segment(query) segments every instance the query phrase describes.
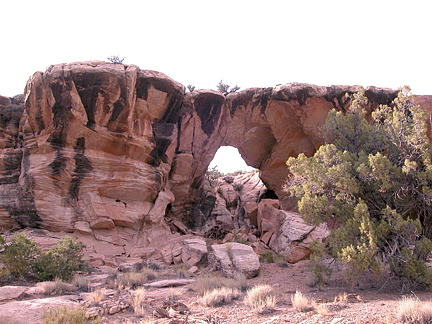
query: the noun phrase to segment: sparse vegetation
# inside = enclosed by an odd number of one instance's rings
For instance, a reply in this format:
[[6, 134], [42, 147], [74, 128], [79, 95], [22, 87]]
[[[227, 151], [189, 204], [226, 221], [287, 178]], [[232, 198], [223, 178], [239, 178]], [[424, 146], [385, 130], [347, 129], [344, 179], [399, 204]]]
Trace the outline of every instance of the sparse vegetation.
[[202, 303], [206, 306], [210, 307], [219, 306], [223, 305], [228, 304], [234, 299], [237, 299], [240, 295], [240, 291], [235, 288], [231, 288], [224, 287], [220, 288], [217, 288], [213, 290], [205, 292], [201, 299], [200, 299]]
[[187, 84], [187, 88], [189, 92], [193, 92], [195, 90], [195, 86], [189, 84], [188, 86]]
[[2, 261], [7, 272], [11, 277], [13, 279], [17, 280], [21, 279], [30, 275], [32, 266], [35, 262], [40, 253], [34, 241], [28, 239], [27, 235], [23, 232], [15, 235], [11, 240], [10, 244], [6, 245], [3, 239], [3, 244], [4, 250], [0, 257], [0, 261]]
[[119, 55], [115, 55], [111, 56], [107, 58], [111, 63], [116, 64], [123, 64], [123, 62], [125, 58], [125, 57], [121, 59], [120, 59]]
[[345, 113], [332, 110], [328, 115], [324, 130], [324, 136], [327, 144], [320, 147], [313, 157], [307, 157], [303, 154], [287, 161], [291, 174], [287, 182], [287, 190], [298, 199], [298, 209], [307, 221], [314, 224], [329, 220], [340, 223], [339, 229], [333, 231], [326, 241], [327, 246], [323, 252], [345, 263], [349, 268], [347, 279], [354, 282], [360, 273], [368, 270], [379, 273], [383, 264], [389, 266], [393, 276], [402, 277], [421, 287], [431, 286], [432, 282], [432, 273], [427, 268], [424, 262], [431, 250], [432, 243], [429, 239], [432, 235], [432, 167], [430, 143], [427, 133], [426, 120], [428, 116], [419, 106], [415, 106], [407, 88], [401, 91], [392, 107], [382, 105], [372, 113], [372, 123], [367, 122], [365, 106], [368, 100], [363, 89], [359, 87], [359, 92], [355, 94], [349, 110]]
[[42, 324], [64, 324], [68, 323], [79, 324], [84, 324], [89, 322], [92, 323], [98, 323], [101, 318], [97, 318], [91, 321], [87, 320], [85, 316], [86, 308], [78, 306], [74, 307], [58, 306], [53, 308], [43, 310], [42, 319]]
[[274, 256], [272, 252], [267, 252], [265, 253], [260, 255], [259, 257], [259, 261], [263, 263], [274, 263]]
[[46, 295], [62, 294], [63, 293], [73, 291], [75, 290], [75, 286], [64, 282], [60, 279], [58, 278], [54, 281], [44, 282], [40, 284], [39, 288], [42, 293]]
[[131, 288], [133, 289], [137, 287], [141, 286], [150, 280], [156, 279], [158, 275], [156, 271], [147, 267], [143, 267], [140, 271], [132, 272], [121, 273], [117, 275], [116, 280], [116, 285], [118, 286]]
[[319, 279], [317, 275], [313, 272], [307, 272], [306, 275], [306, 285], [310, 287], [316, 287], [319, 283]]
[[107, 294], [107, 292], [105, 288], [100, 288], [88, 294], [87, 299], [93, 302], [99, 302], [103, 300]]
[[292, 294], [291, 301], [293, 306], [297, 311], [302, 312], [306, 312], [311, 310], [311, 300], [304, 295], [301, 291], [296, 291], [296, 292], [293, 296]]
[[314, 303], [314, 307], [313, 307], [315, 311], [319, 314], [323, 316], [326, 316], [328, 314], [329, 310], [328, 304], [324, 303], [320, 303], [318, 304]]
[[0, 260], [4, 263], [5, 271], [8, 273], [3, 276], [9, 275], [13, 279], [21, 279], [33, 277], [40, 281], [51, 281], [57, 278], [64, 280], [70, 280], [74, 271], [81, 271], [89, 269], [85, 265], [82, 259], [82, 251], [84, 247], [82, 243], [74, 241], [71, 237], [67, 236], [63, 237], [60, 241], [47, 252], [42, 252], [36, 245], [35, 241], [29, 239], [24, 231], [14, 236], [9, 244], [2, 243], [4, 250], [0, 256]]
[[422, 302], [417, 298], [409, 297], [405, 297], [399, 302], [398, 313], [399, 319], [401, 323], [410, 324], [425, 324], [432, 323], [432, 304], [429, 302]]
[[130, 303], [133, 310], [136, 315], [140, 316], [145, 315], [146, 311], [143, 305], [147, 293], [145, 289], [143, 288], [138, 288], [134, 293]]
[[217, 165], [213, 166], [215, 167], [209, 168], [207, 170], [205, 176], [206, 178], [209, 182], [211, 187], [215, 188], [217, 185], [217, 180], [225, 175], [221, 172], [219, 170]]
[[89, 290], [89, 285], [90, 283], [88, 279], [81, 275], [75, 275], [71, 283], [75, 286], [77, 290], [84, 292], [88, 292]]
[[261, 310], [265, 308], [270, 308], [274, 307], [276, 303], [276, 299], [275, 294], [272, 287], [268, 285], [258, 285], [248, 290], [244, 301], [247, 305], [253, 309]]
[[237, 289], [243, 291], [246, 287], [246, 279], [244, 275], [240, 274], [236, 274], [233, 278], [228, 278], [216, 276], [205, 276], [200, 278], [194, 283], [193, 288], [200, 296], [203, 296], [204, 294], [219, 288]]
[[241, 89], [240, 88], [238, 85], [237, 85], [233, 87], [230, 87], [230, 85], [223, 83], [222, 79], [217, 85], [217, 90], [225, 95], [235, 92]]
[[47, 252], [41, 254], [33, 264], [33, 272], [37, 280], [42, 281], [52, 280], [58, 278], [68, 281], [72, 279], [73, 272], [87, 270], [82, 259], [82, 251], [85, 246], [80, 242], [75, 241], [69, 236], [64, 236], [60, 241]]

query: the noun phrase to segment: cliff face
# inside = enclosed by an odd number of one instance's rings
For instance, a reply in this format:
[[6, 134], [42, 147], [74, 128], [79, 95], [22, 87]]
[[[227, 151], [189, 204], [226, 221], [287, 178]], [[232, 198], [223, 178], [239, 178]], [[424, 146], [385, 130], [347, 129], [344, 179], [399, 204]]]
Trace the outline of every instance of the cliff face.
[[[269, 189], [273, 190], [287, 208], [289, 204], [281, 188], [288, 171], [285, 165], [287, 158], [301, 153], [312, 154], [322, 142], [319, 129], [331, 108], [345, 109], [350, 103], [345, 94], [355, 93], [355, 87], [321, 87], [304, 84], [290, 84], [267, 88], [252, 88], [225, 96], [215, 91], [203, 90], [186, 93], [183, 86], [161, 73], [141, 70], [137, 66], [96, 62], [53, 65], [44, 72], [35, 73], [28, 82], [25, 95], [25, 109], [22, 115], [17, 107], [13, 118], [2, 118], [0, 128], [0, 227], [5, 228], [24, 226], [45, 228], [54, 231], [82, 232], [120, 244], [129, 240], [138, 232], [154, 227], [165, 228], [164, 218], [168, 210], [170, 215], [181, 219], [191, 227], [201, 225], [211, 211], [214, 200], [203, 195], [204, 174], [219, 147], [226, 144], [237, 147], [247, 164], [260, 169], [260, 177]], [[375, 105], [389, 103], [396, 97], [396, 91], [371, 87], [366, 91], [372, 109]], [[0, 106], [3, 116], [19, 103], [1, 96]], [[419, 98], [425, 108], [431, 110], [432, 99], [429, 95]]]

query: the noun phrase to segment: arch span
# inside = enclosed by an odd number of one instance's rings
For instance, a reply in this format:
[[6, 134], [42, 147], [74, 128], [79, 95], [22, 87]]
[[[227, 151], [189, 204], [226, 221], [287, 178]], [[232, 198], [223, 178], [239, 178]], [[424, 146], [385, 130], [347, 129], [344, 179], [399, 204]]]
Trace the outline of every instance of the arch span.
[[[291, 208], [293, 203], [282, 189], [288, 170], [285, 163], [290, 156], [296, 156], [301, 153], [312, 155], [322, 143], [320, 128], [325, 121], [328, 111], [334, 108], [344, 110], [351, 104], [344, 94], [353, 94], [357, 88], [352, 86], [341, 86], [323, 87], [306, 84], [287, 84], [269, 88], [252, 88], [224, 96], [220, 93], [209, 90], [201, 90], [187, 93], [184, 99], [179, 124], [179, 139], [170, 179], [170, 186], [175, 196], [179, 214], [189, 213], [195, 201], [198, 205], [202, 195], [204, 174], [218, 149], [224, 145], [236, 147], [247, 164], [260, 170], [259, 175], [264, 184], [279, 197], [284, 208]], [[390, 103], [398, 93], [392, 90], [369, 87], [366, 93], [370, 100], [368, 108], [372, 109], [380, 103]]]

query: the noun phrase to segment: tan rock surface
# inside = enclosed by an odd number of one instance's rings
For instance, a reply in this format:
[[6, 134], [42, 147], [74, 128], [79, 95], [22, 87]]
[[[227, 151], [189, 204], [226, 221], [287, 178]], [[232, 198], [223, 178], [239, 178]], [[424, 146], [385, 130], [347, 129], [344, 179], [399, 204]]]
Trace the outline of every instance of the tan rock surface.
[[230, 277], [239, 272], [244, 274], [248, 278], [252, 278], [258, 275], [260, 270], [260, 264], [258, 255], [253, 250], [250, 246], [243, 244], [232, 242], [233, 243], [218, 244], [212, 245], [211, 249], [212, 249], [214, 259], [210, 262], [213, 262], [212, 266], [222, 271], [225, 276]]

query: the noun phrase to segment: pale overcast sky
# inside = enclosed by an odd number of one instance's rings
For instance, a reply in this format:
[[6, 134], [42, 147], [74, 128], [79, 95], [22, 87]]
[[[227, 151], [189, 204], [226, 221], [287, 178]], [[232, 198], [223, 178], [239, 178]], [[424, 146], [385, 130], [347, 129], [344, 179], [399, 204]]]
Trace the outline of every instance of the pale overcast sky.
[[431, 17], [432, 2], [424, 0], [397, 1], [377, 0], [347, 1], [316, 0], [240, 1], [233, 0], [207, 1], [157, 1], [112, 1], [76, 0], [72, 1], [20, 0], [21, 1], [2, 1], [0, 25], [0, 95], [11, 96], [22, 93], [27, 79], [36, 71], [43, 71], [51, 64], [104, 59], [114, 54], [126, 58], [124, 63], [137, 65], [141, 68], [160, 71], [184, 85], [191, 84], [199, 88], [214, 88], [221, 79], [231, 85], [238, 84], [243, 89], [250, 87], [263, 87], [292, 82], [302, 82], [320, 85], [370, 85], [394, 88], [409, 84], [415, 94], [432, 94], [431, 34], [432, 30]]

